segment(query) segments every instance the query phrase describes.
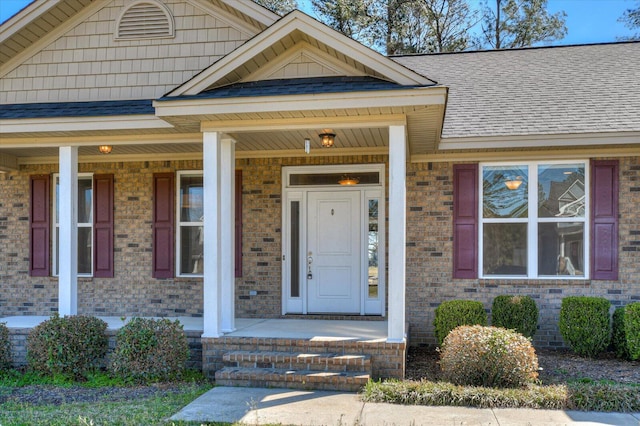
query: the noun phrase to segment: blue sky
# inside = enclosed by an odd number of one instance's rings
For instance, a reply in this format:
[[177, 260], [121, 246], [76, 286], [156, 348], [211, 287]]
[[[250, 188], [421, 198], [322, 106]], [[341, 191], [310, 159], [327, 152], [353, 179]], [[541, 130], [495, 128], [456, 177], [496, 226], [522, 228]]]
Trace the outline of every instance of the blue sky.
[[[563, 9], [567, 14], [568, 35], [564, 39], [554, 44], [575, 44], [608, 42], [615, 41], [617, 36], [629, 36], [633, 33], [621, 23], [617, 21], [626, 9], [636, 6], [637, 2], [633, 0], [548, 0], [548, 9], [552, 14]], [[28, 4], [31, 0], [0, 0], [0, 22], [3, 22]], [[310, 0], [298, 0], [300, 7], [313, 16], [310, 5]]]

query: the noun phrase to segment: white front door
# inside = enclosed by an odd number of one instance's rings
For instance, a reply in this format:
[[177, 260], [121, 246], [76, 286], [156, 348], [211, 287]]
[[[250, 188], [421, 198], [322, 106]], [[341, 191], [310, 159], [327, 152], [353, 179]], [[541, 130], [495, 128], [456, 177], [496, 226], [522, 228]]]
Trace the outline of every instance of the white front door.
[[308, 195], [307, 238], [306, 280], [307, 284], [307, 309], [309, 313], [344, 313], [359, 314], [361, 310], [361, 264], [362, 258], [361, 235], [361, 206], [360, 191], [344, 191], [338, 192], [310, 191]]

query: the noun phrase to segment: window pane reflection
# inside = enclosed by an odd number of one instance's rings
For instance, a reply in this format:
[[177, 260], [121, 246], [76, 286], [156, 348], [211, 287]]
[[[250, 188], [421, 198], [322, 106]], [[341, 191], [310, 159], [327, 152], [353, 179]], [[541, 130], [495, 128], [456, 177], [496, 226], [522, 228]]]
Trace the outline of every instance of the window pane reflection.
[[203, 226], [182, 226], [180, 229], [181, 235], [180, 241], [181, 245], [180, 250], [181, 255], [180, 264], [181, 274], [203, 274]]
[[538, 170], [539, 180], [538, 184], [539, 202], [539, 217], [585, 217], [585, 172], [583, 164], [570, 164], [566, 165], [539, 165]]
[[379, 263], [378, 259], [379, 255], [379, 242], [378, 211], [379, 201], [376, 199], [370, 199], [368, 205], [368, 216], [369, 220], [368, 227], [368, 298], [377, 298], [379, 290]]
[[527, 223], [491, 223], [483, 226], [483, 273], [487, 275], [527, 275]]
[[528, 168], [525, 166], [485, 166], [483, 169], [483, 218], [526, 218], [528, 215]]
[[202, 221], [203, 213], [203, 176], [182, 176], [180, 180], [180, 220], [183, 222], [187, 222]]
[[78, 184], [78, 223], [92, 223], [92, 179], [79, 179]]
[[584, 276], [584, 223], [578, 222], [563, 222], [561, 223], [540, 223], [538, 229], [538, 275], [567, 275]]
[[78, 274], [92, 274], [92, 231], [91, 227], [78, 227]]

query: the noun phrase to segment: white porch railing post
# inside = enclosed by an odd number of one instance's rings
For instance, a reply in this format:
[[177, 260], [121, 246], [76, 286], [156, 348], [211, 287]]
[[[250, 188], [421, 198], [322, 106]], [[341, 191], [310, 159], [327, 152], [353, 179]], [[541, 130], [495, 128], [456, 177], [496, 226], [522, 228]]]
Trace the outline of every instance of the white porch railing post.
[[59, 246], [57, 255], [59, 264], [58, 269], [58, 311], [61, 316], [68, 315], [76, 315], [78, 309], [77, 286], [78, 255], [77, 218], [78, 183], [78, 164], [77, 160], [78, 148], [67, 146], [59, 148], [59, 188], [58, 211], [59, 234], [58, 238]]
[[220, 213], [221, 223], [220, 234], [221, 248], [220, 252], [221, 262], [221, 331], [227, 333], [235, 330], [235, 309], [234, 305], [235, 283], [235, 191], [235, 141], [224, 137], [221, 141], [221, 160], [220, 164], [221, 174], [220, 188], [221, 198]]
[[221, 169], [220, 165], [221, 155], [220, 132], [204, 132], [203, 137], [203, 183], [204, 187], [203, 200], [204, 254], [203, 307], [203, 337], [218, 337], [222, 336], [221, 325], [220, 245], [220, 177]]
[[403, 342], [405, 338], [405, 282], [406, 260], [406, 141], [405, 126], [389, 126], [389, 223], [389, 248], [389, 268], [388, 335], [387, 342]]

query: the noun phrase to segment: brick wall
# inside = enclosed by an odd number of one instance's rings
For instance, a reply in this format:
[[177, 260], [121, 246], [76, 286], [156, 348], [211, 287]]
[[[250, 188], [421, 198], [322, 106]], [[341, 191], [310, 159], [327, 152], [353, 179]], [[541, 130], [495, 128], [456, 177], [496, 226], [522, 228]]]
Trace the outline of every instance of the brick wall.
[[531, 295], [540, 309], [539, 329], [534, 339], [535, 345], [555, 347], [564, 346], [557, 325], [561, 301], [565, 296], [583, 295], [604, 297], [611, 301], [613, 307], [640, 301], [640, 213], [640, 157], [620, 158], [619, 281], [573, 280], [488, 280], [484, 279], [466, 280], [452, 279], [452, 178], [452, 163], [421, 163], [408, 165], [407, 190], [407, 319], [411, 325], [411, 343], [417, 345], [435, 345], [435, 340], [433, 328], [434, 310], [442, 301], [454, 299], [480, 300], [488, 311], [495, 296], [506, 294]]
[[[453, 280], [451, 255], [452, 163], [416, 163], [407, 165], [407, 320], [411, 326], [411, 343], [432, 345], [435, 341], [432, 325], [434, 310], [442, 301], [462, 298], [482, 301], [488, 310], [495, 296], [503, 294], [527, 294], [535, 298], [540, 310], [540, 328], [534, 340], [540, 346], [562, 346], [557, 326], [561, 298], [571, 295], [591, 295], [607, 297], [616, 306], [640, 300], [640, 213], [640, 157], [620, 159], [620, 272], [618, 281], [552, 280]], [[202, 279], [181, 278], [158, 280], [151, 278], [151, 181], [153, 173], [202, 169], [201, 161], [178, 161], [174, 162], [145, 162], [81, 164], [79, 172], [115, 173], [115, 279], [79, 279], [79, 310], [82, 314], [108, 316], [202, 316]], [[332, 164], [387, 163], [387, 156], [307, 157], [276, 159], [238, 159], [236, 166], [243, 170], [243, 277], [236, 279], [236, 312], [239, 317], [278, 317], [281, 313], [281, 172], [283, 166]], [[57, 279], [53, 277], [37, 278], [28, 276], [28, 213], [29, 174], [57, 172], [56, 165], [23, 166], [19, 172], [0, 174], [0, 316], [15, 315], [49, 315], [57, 309]]]
[[[199, 161], [170, 162], [84, 163], [79, 165], [79, 172], [114, 173], [114, 256], [115, 278], [78, 278], [78, 310], [80, 314], [106, 316], [202, 316], [202, 279], [194, 278], [152, 279], [151, 274], [152, 240], [152, 175], [156, 172], [172, 172], [178, 170], [201, 169], [202, 165]], [[0, 316], [25, 315], [50, 315], [58, 309], [58, 286], [56, 277], [29, 277], [29, 174], [57, 173], [57, 165], [23, 166], [19, 172], [0, 174], [0, 272]]]

